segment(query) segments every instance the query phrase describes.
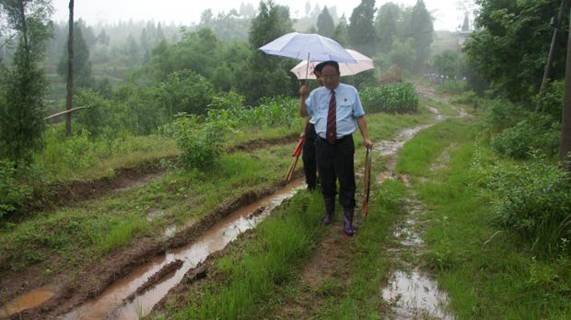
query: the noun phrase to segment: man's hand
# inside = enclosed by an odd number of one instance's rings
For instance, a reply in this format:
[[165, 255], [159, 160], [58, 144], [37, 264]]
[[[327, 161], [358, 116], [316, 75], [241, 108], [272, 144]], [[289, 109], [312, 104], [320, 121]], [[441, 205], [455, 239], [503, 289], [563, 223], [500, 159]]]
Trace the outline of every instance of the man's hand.
[[367, 149], [372, 149], [373, 145], [372, 141], [369, 139], [364, 139], [364, 144]]
[[309, 94], [309, 86], [306, 84], [304, 84], [300, 87], [299, 92], [300, 97], [307, 98]]

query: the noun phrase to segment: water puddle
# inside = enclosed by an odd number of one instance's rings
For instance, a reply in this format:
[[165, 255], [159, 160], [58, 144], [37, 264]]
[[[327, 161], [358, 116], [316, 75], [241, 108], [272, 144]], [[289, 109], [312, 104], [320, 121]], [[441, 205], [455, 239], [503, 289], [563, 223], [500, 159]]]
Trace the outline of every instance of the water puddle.
[[[286, 187], [273, 194], [234, 212], [211, 228], [197, 240], [184, 247], [169, 251], [164, 255], [156, 258], [141, 266], [125, 277], [117, 281], [104, 291], [98, 298], [83, 305], [63, 316], [59, 319], [72, 320], [117, 319], [125, 320], [138, 319], [149, 314], [153, 307], [173, 288], [182, 281], [186, 273], [204, 261], [212, 254], [223, 249], [243, 232], [253, 228], [265, 218], [285, 200], [291, 198], [303, 186], [303, 179], [297, 179]], [[153, 286], [138, 295], [136, 290], [143, 285], [154, 275], [167, 265], [172, 263], [178, 259], [183, 262], [177, 270], [171, 273]]]
[[18, 297], [4, 306], [0, 307], [0, 318], [8, 317], [26, 310], [39, 306], [47, 301], [55, 295], [55, 290], [48, 286], [46, 287], [42, 287], [31, 291], [23, 295]]
[[402, 271], [398, 271], [393, 274], [389, 281], [389, 285], [383, 290], [382, 295], [383, 299], [391, 304], [393, 313], [394, 319], [431, 319], [433, 318], [451, 320], [455, 318], [445, 310], [448, 301], [447, 295], [439, 289], [437, 283], [421, 272], [416, 270], [409, 273]]

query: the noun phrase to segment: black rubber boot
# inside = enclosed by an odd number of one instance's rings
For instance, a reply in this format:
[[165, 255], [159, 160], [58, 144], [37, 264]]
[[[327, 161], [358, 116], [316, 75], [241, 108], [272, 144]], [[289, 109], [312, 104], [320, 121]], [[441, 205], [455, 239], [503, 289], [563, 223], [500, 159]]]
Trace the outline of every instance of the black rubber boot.
[[332, 223], [332, 220], [335, 208], [335, 198], [324, 198], [325, 206], [325, 214], [323, 220], [323, 224], [328, 225]]
[[353, 236], [354, 234], [353, 221], [354, 214], [354, 210], [353, 208], [349, 209], [348, 208], [344, 208], [344, 225], [343, 230], [347, 236]]

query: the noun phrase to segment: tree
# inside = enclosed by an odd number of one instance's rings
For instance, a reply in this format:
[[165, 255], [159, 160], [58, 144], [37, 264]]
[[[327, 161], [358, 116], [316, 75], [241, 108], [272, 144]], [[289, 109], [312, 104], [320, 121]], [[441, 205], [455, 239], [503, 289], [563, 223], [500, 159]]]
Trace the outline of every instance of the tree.
[[[92, 74], [89, 49], [83, 37], [83, 31], [79, 23], [75, 22], [74, 24], [73, 45], [73, 67], [72, 69], [74, 81], [74, 85], [78, 88], [89, 88], [92, 83]], [[69, 76], [68, 73], [68, 65], [69, 50], [65, 50], [58, 66], [58, 74], [67, 80]]]
[[375, 0], [361, 0], [361, 4], [354, 9], [350, 18], [350, 24], [348, 30], [350, 44], [356, 49], [367, 55], [372, 56], [375, 54], [378, 41], [374, 25], [375, 4]]
[[249, 36], [249, 40], [251, 48], [254, 52], [251, 56], [247, 64], [249, 68], [241, 71], [240, 78], [244, 80], [239, 83], [238, 88], [240, 92], [247, 96], [248, 103], [256, 103], [261, 97], [290, 94], [295, 90], [296, 84], [288, 69], [294, 66], [291, 60], [278, 57], [268, 56], [256, 49], [267, 43], [289, 32], [293, 32], [292, 22], [289, 16], [289, 9], [275, 4], [270, 0], [260, 2], [258, 15], [253, 19]]
[[50, 31], [48, 27], [49, 17], [51, 13], [51, 0], [1, 0], [0, 7], [6, 14], [10, 28], [15, 31], [17, 45], [12, 66], [5, 73], [6, 77], [2, 81], [2, 93], [4, 97], [0, 98], [0, 156], [16, 161], [30, 161], [32, 152], [42, 146], [42, 135], [45, 124], [43, 119], [45, 110], [44, 98], [47, 84], [43, 72], [38, 65], [44, 56], [46, 40], [50, 37]]
[[389, 2], [380, 7], [378, 11], [377, 16], [375, 22], [375, 26], [379, 39], [379, 48], [381, 52], [386, 53], [390, 52], [392, 48], [393, 42], [397, 36], [397, 23], [399, 19], [401, 12], [399, 6], [391, 2]]
[[335, 27], [334, 22], [326, 6], [321, 13], [318, 17], [317, 24], [317, 29], [319, 34], [327, 37], [331, 37], [333, 36], [335, 31]]
[[415, 65], [415, 71], [419, 73], [423, 72], [430, 56], [430, 48], [433, 41], [433, 35], [434, 31], [432, 17], [426, 8], [423, 0], [418, 0], [412, 10], [410, 23], [410, 32], [412, 37], [415, 41], [416, 50]]
[[333, 37], [333, 38], [343, 46], [347, 46], [349, 43], [348, 27], [346, 17], [343, 15], [339, 20], [338, 26], [337, 24]]
[[[471, 67], [486, 80], [490, 83], [495, 91], [501, 93], [513, 101], [521, 102], [536, 94], [540, 85], [553, 31], [550, 25], [550, 19], [557, 14], [560, 4], [560, 0], [515, 1], [481, 0], [479, 14], [476, 20], [476, 31], [472, 33], [466, 43], [465, 50]], [[566, 36], [561, 36], [556, 44], [556, 52], [560, 53], [555, 55], [550, 76], [551, 80], [559, 80], [563, 79], [565, 67], [566, 43]], [[561, 25], [566, 25], [569, 16], [567, 11]]]

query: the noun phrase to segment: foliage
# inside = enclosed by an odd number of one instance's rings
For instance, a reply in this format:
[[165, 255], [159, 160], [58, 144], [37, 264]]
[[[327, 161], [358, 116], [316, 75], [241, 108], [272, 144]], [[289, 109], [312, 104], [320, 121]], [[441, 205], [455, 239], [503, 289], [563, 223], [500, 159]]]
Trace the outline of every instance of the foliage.
[[350, 18], [350, 22], [348, 32], [350, 44], [357, 50], [368, 56], [373, 56], [377, 49], [378, 39], [374, 25], [375, 4], [375, 0], [361, 0], [361, 2], [353, 11]]
[[343, 46], [345, 47], [349, 45], [348, 25], [345, 16], [343, 15], [339, 20], [334, 32], [333, 39], [334, 39]]
[[491, 100], [487, 100], [483, 105], [486, 111], [484, 122], [485, 126], [494, 133], [500, 132], [507, 128], [512, 127], [525, 118], [526, 110], [523, 108], [506, 100], [495, 99]]
[[[82, 31], [82, 24], [76, 22], [74, 23], [73, 46], [73, 63], [74, 87], [81, 88], [88, 88], [93, 86], [93, 82], [92, 75], [89, 49], [84, 39]], [[67, 81], [68, 69], [68, 58], [67, 41], [63, 49], [63, 54], [57, 68], [57, 73]]]
[[201, 114], [206, 113], [207, 107], [212, 101], [212, 97], [214, 90], [211, 83], [204, 77], [191, 71], [182, 71], [180, 72], [174, 72], [169, 75], [165, 81], [160, 84], [157, 93], [157, 98], [160, 105], [170, 118], [176, 114], [183, 112], [191, 114]]
[[561, 120], [564, 97], [564, 81], [553, 81], [548, 84], [544, 93], [536, 95], [533, 100], [532, 104], [539, 112], [544, 113], [550, 115], [554, 119]]
[[[518, 101], [523, 101], [536, 92], [540, 84], [553, 30], [550, 24], [550, 19], [557, 14], [561, 0], [515, 1], [481, 0], [479, 14], [476, 20], [477, 30], [470, 37], [466, 44], [465, 51], [473, 68], [487, 80], [492, 83], [494, 89], [511, 100]], [[555, 80], [563, 78], [565, 67], [565, 46], [567, 37], [562, 34], [556, 44], [556, 53], [550, 77]], [[568, 15], [566, 10], [562, 23], [563, 27], [568, 25]]]
[[540, 114], [530, 113], [526, 118], [512, 127], [506, 129], [492, 139], [491, 146], [498, 152], [516, 159], [525, 159], [529, 157], [532, 151], [539, 150], [550, 157], [558, 153], [559, 147], [560, 131], [559, 124], [549, 116]]
[[423, 0], [417, 0], [416, 4], [412, 9], [410, 20], [410, 27], [409, 31], [415, 42], [415, 47], [416, 51], [415, 58], [415, 71], [422, 72], [430, 56], [430, 48], [433, 41], [433, 35], [434, 29], [431, 15], [426, 8]]
[[317, 24], [317, 29], [319, 34], [324, 36], [327, 37], [331, 37], [334, 35], [335, 29], [335, 25], [333, 19], [329, 13], [329, 12], [326, 6], [323, 10], [318, 17]]
[[19, 210], [29, 198], [31, 195], [31, 188], [23, 185], [19, 183], [16, 169], [14, 163], [9, 161], [0, 161], [0, 222], [2, 218]]
[[409, 113], [413, 113], [417, 111], [419, 100], [414, 85], [410, 83], [398, 83], [394, 84], [389, 84], [379, 87], [370, 87], [363, 90], [360, 94], [364, 108], [369, 112]]
[[392, 46], [394, 41], [397, 36], [397, 22], [399, 21], [401, 13], [401, 9], [394, 3], [390, 2], [382, 5], [378, 10], [375, 22], [375, 26], [377, 33], [379, 37], [379, 50], [384, 53], [388, 53], [392, 50]]
[[12, 66], [3, 75], [0, 93], [4, 95], [0, 100], [0, 147], [1, 145], [0, 156], [15, 161], [29, 161], [33, 151], [40, 148], [42, 144], [41, 138], [45, 123], [43, 119], [44, 114], [44, 97], [46, 86], [43, 72], [38, 65], [44, 54], [45, 42], [49, 36], [48, 19], [51, 8], [49, 1], [35, 0], [37, 1], [0, 1], [0, 6], [6, 13], [10, 26], [17, 34], [18, 43]]
[[541, 255], [551, 255], [565, 250], [570, 253], [568, 243], [571, 238], [571, 185], [568, 174], [556, 165], [550, 163], [544, 158], [535, 155], [531, 161], [513, 165], [504, 165], [492, 167], [488, 175], [488, 187], [496, 194], [493, 198], [494, 210], [498, 223], [503, 227], [518, 234], [529, 243], [534, 251]]
[[196, 117], [188, 117], [183, 114], [174, 121], [170, 130], [174, 135], [178, 147], [182, 153], [180, 157], [182, 163], [186, 168], [207, 169], [215, 165], [223, 151], [222, 146], [226, 128], [222, 122], [218, 121], [213, 121], [201, 123]]
[[447, 50], [433, 57], [433, 60], [432, 64], [435, 72], [448, 78], [449, 79], [455, 79], [461, 75], [462, 71], [462, 58], [460, 53], [456, 51], [451, 50]]

